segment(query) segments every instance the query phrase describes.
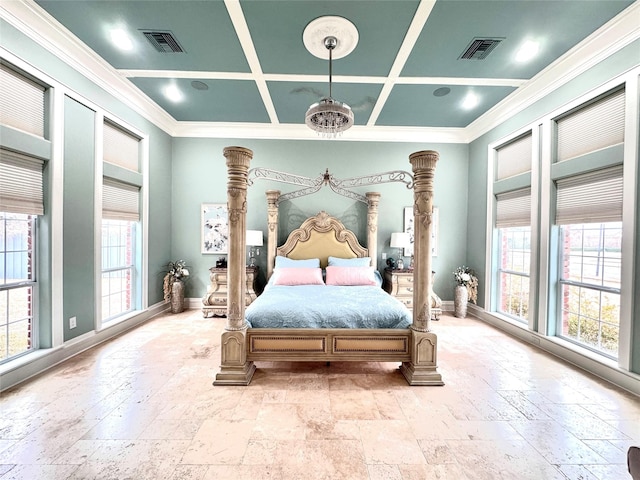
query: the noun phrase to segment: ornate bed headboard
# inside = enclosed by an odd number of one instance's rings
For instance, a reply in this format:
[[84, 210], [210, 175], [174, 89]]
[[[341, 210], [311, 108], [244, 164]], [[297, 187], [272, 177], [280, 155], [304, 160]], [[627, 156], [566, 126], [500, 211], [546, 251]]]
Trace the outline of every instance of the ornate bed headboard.
[[338, 220], [324, 212], [320, 212], [314, 217], [310, 217], [297, 229], [291, 232], [284, 245], [277, 247], [278, 229], [278, 199], [281, 191], [269, 189], [266, 193], [268, 214], [267, 279], [272, 276], [276, 255], [286, 256], [293, 259], [320, 258], [322, 268], [326, 267], [328, 255], [342, 258], [371, 257], [371, 265], [377, 269], [377, 242], [378, 208], [380, 193], [367, 191], [366, 196], [368, 204], [367, 217], [367, 248], [363, 247], [358, 241], [357, 237]]
[[368, 250], [360, 245], [354, 233], [349, 230], [338, 220], [321, 210], [316, 216], [308, 218], [300, 227], [292, 231], [284, 245], [277, 248], [277, 255], [284, 256], [295, 259], [319, 258], [322, 268], [326, 268], [329, 256], [344, 258], [368, 257]]

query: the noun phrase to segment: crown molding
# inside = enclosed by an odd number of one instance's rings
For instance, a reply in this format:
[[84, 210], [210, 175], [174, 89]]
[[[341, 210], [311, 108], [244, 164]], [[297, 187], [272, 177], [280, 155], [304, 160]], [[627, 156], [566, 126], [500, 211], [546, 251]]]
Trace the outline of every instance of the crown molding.
[[[294, 140], [328, 140], [319, 136], [305, 125], [293, 124], [281, 124], [277, 125], [252, 123], [237, 123], [233, 124], [209, 122], [178, 122], [176, 129], [170, 133], [175, 137], [226, 138], [249, 139]], [[465, 138], [464, 129], [458, 128], [388, 127], [355, 125], [333, 141], [391, 142], [424, 143], [463, 143]]]

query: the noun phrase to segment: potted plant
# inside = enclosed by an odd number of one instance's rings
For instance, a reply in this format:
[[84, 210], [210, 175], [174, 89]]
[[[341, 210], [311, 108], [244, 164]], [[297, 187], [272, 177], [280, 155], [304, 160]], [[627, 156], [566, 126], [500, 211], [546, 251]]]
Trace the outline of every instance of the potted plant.
[[473, 269], [470, 268], [463, 265], [463, 266], [457, 268], [453, 273], [456, 283], [454, 294], [454, 313], [456, 317], [462, 318], [466, 317], [468, 300], [476, 304], [477, 296], [478, 280]]
[[170, 303], [172, 313], [181, 313], [184, 309], [184, 282], [189, 278], [189, 272], [185, 261], [182, 260], [167, 263], [168, 270], [164, 277], [163, 286], [164, 300]]

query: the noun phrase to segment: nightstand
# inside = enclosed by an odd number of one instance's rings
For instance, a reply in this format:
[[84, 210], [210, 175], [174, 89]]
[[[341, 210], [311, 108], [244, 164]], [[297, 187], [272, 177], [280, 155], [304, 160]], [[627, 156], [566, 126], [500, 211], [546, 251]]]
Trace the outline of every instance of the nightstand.
[[[414, 285], [413, 270], [403, 269], [405, 270], [394, 270], [387, 267], [384, 271], [384, 278], [383, 287], [388, 293], [404, 303], [411, 312], [413, 311], [413, 291]], [[433, 320], [438, 320], [443, 311], [437, 303], [441, 303], [436, 295], [431, 295], [431, 307], [432, 305], [431, 316]]]
[[383, 286], [384, 290], [405, 304], [411, 312], [413, 308], [413, 271], [407, 270], [394, 270], [389, 268], [385, 268], [384, 273], [384, 279]]
[[[227, 268], [221, 268], [213, 267], [209, 269], [210, 273], [210, 285], [207, 293], [202, 300], [203, 306], [202, 311], [204, 317], [223, 316], [227, 316]], [[245, 306], [250, 305], [256, 298], [256, 282], [258, 275], [258, 267], [252, 267], [246, 266], [246, 285]]]

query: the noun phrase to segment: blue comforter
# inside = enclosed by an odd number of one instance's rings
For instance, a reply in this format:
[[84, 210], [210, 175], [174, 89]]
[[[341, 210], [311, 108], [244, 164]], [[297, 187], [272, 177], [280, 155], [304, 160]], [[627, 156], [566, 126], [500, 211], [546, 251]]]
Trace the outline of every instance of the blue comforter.
[[377, 286], [339, 286], [319, 285], [285, 286], [268, 285], [264, 292], [245, 311], [246, 320], [252, 328], [374, 328], [405, 329], [412, 323], [411, 314], [404, 304]]

